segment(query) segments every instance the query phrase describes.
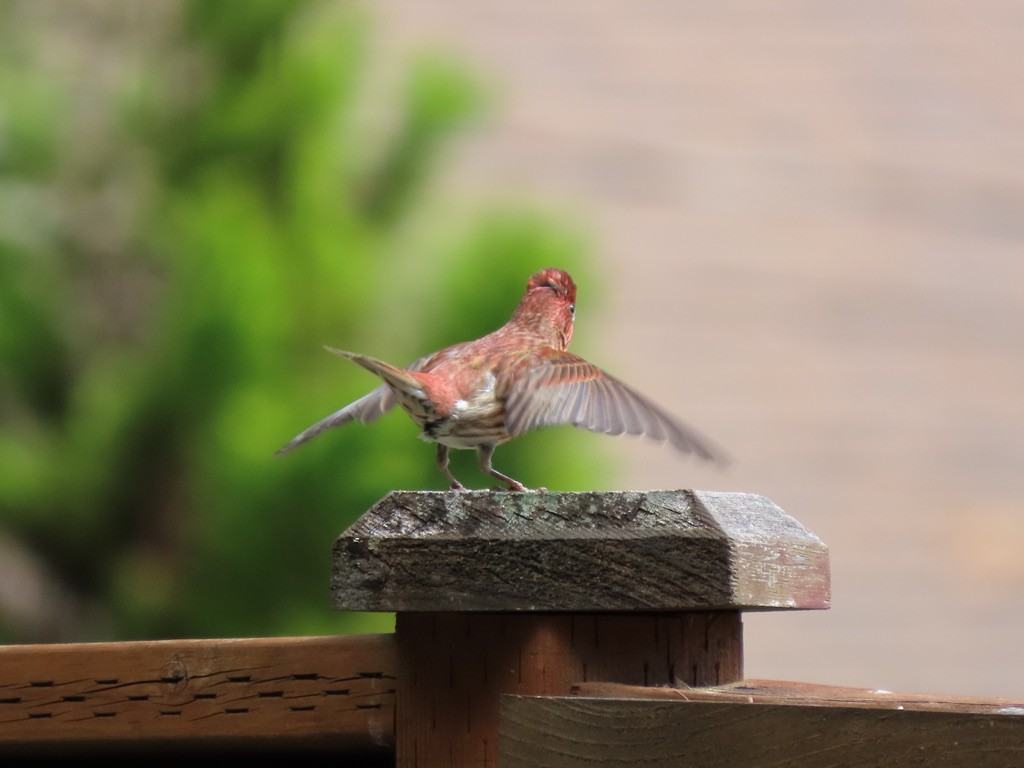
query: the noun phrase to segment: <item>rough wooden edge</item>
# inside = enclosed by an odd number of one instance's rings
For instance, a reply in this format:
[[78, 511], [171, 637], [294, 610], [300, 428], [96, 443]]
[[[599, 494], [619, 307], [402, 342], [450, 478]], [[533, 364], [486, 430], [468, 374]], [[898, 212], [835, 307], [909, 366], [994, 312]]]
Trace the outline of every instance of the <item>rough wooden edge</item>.
[[679, 490], [671, 491], [535, 494], [480, 492], [393, 492], [378, 502], [335, 541], [331, 589], [335, 607], [347, 610], [406, 611], [552, 611], [563, 612], [755, 609], [818, 609], [830, 606], [829, 550], [819, 539], [765, 497], [754, 494]]
[[934, 768], [1003, 768], [1024, 764], [1024, 718], [1014, 710], [998, 714], [990, 712], [895, 710], [861, 706], [755, 703], [731, 701], [690, 701], [666, 699], [502, 696], [499, 731], [499, 758], [502, 768], [624, 768], [642, 763], [647, 768], [685, 765], [689, 768], [720, 768], [741, 765], [747, 768], [835, 768], [854, 765], [864, 768], [889, 768], [896, 765], [919, 765]]
[[360, 752], [380, 751], [392, 745], [396, 689], [396, 655], [393, 635], [354, 635], [350, 636], [125, 642], [0, 647], [0, 752], [91, 748], [113, 750], [173, 743], [175, 748], [261, 745], [269, 749], [336, 748]]
[[830, 607], [831, 595], [829, 548], [812, 532], [766, 497], [758, 494], [693, 491], [694, 502], [722, 533], [729, 545], [734, 599], [737, 605], [749, 609], [826, 609]]

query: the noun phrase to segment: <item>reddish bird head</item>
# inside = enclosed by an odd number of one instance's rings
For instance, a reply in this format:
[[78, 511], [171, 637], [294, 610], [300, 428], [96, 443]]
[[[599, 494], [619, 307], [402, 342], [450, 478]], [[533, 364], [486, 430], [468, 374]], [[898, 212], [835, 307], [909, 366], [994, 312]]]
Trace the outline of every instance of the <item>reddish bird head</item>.
[[546, 335], [548, 343], [555, 349], [563, 351], [568, 348], [573, 333], [576, 296], [576, 286], [570, 275], [561, 269], [547, 268], [532, 275], [528, 282], [526, 292], [512, 316], [512, 323], [521, 323]]
[[570, 303], [574, 304], [576, 300], [576, 286], [570, 275], [561, 269], [553, 268], [547, 268], [532, 275], [527, 285], [527, 293], [537, 288], [547, 288], [552, 290], [558, 295], [566, 298]]

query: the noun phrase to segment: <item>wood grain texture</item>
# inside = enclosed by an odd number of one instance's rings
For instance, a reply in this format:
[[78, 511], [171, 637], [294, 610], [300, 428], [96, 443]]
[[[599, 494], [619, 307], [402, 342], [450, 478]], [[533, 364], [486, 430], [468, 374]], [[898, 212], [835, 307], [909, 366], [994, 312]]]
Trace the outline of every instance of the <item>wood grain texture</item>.
[[680, 701], [728, 702], [759, 704], [804, 704], [818, 706], [858, 707], [866, 708], [991, 714], [1024, 714], [1024, 700], [991, 697], [961, 696], [897, 692], [881, 689], [872, 689], [787, 681], [755, 679], [745, 679], [728, 684], [702, 687], [645, 687], [634, 685], [595, 681], [582, 682], [571, 687], [573, 695], [592, 698], [641, 698]]
[[1007, 768], [1024, 764], [1024, 717], [1019, 714], [978, 714], [792, 705], [503, 696], [499, 746], [501, 768], [608, 768], [625, 766], [708, 768], [779, 768], [812, 768], [922, 766], [933, 768]]
[[637, 685], [708, 685], [736, 681], [742, 676], [741, 613], [704, 611], [685, 614], [604, 614], [600, 615], [455, 613], [439, 614], [401, 613], [397, 615], [396, 634], [399, 650], [399, 678], [397, 719], [397, 764], [405, 768], [431, 768], [436, 767], [497, 765], [499, 700], [502, 694], [566, 695], [579, 681], [615, 681]]
[[334, 637], [158, 641], [0, 647], [0, 751], [44, 748], [130, 748], [134, 745], [173, 744], [177, 746], [265, 745], [269, 748], [326, 747], [379, 751], [393, 744], [396, 671], [395, 639], [390, 634]]
[[336, 607], [349, 610], [400, 611], [615, 611], [828, 608], [830, 595], [828, 549], [819, 539], [762, 495], [679, 490], [611, 493], [393, 492], [381, 500], [335, 541], [331, 593]]

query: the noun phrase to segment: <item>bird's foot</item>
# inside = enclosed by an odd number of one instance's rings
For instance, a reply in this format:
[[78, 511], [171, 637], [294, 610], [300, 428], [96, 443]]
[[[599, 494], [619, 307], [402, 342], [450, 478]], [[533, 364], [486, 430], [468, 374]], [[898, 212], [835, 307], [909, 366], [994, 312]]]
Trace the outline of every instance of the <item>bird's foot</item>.
[[449, 485], [449, 490], [453, 492], [466, 492], [467, 488], [458, 481], [454, 481]]
[[489, 490], [499, 492], [503, 491], [508, 492], [527, 492], [531, 490], [519, 483], [511, 483], [503, 486], [501, 485], [492, 486]]
[[492, 488], [492, 490], [499, 491], [503, 490], [511, 492], [518, 492], [525, 493], [534, 492], [543, 494], [549, 491], [545, 488], [531, 489], [518, 482], [513, 480], [508, 483], [506, 487], [496, 486]]

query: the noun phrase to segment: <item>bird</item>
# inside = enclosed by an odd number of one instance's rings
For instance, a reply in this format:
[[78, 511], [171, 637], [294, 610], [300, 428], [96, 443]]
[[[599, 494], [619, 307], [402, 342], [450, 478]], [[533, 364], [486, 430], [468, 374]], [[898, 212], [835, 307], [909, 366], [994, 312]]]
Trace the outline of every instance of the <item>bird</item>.
[[577, 287], [569, 273], [553, 266], [531, 274], [522, 297], [508, 321], [498, 329], [475, 340], [454, 344], [401, 368], [372, 357], [327, 346], [326, 350], [354, 362], [383, 380], [375, 389], [303, 430], [276, 452], [283, 456], [326, 430], [354, 421], [370, 423], [399, 404], [422, 431], [420, 438], [437, 444], [436, 466], [445, 476], [452, 492], [466, 489], [449, 468], [449, 449], [476, 450], [479, 469], [516, 493], [530, 490], [521, 483], [491, 466], [495, 447], [539, 427], [567, 424], [586, 430], [614, 435], [629, 434], [667, 443], [679, 451], [718, 463], [725, 462], [725, 454], [708, 439], [628, 385], [568, 349], [574, 330]]

